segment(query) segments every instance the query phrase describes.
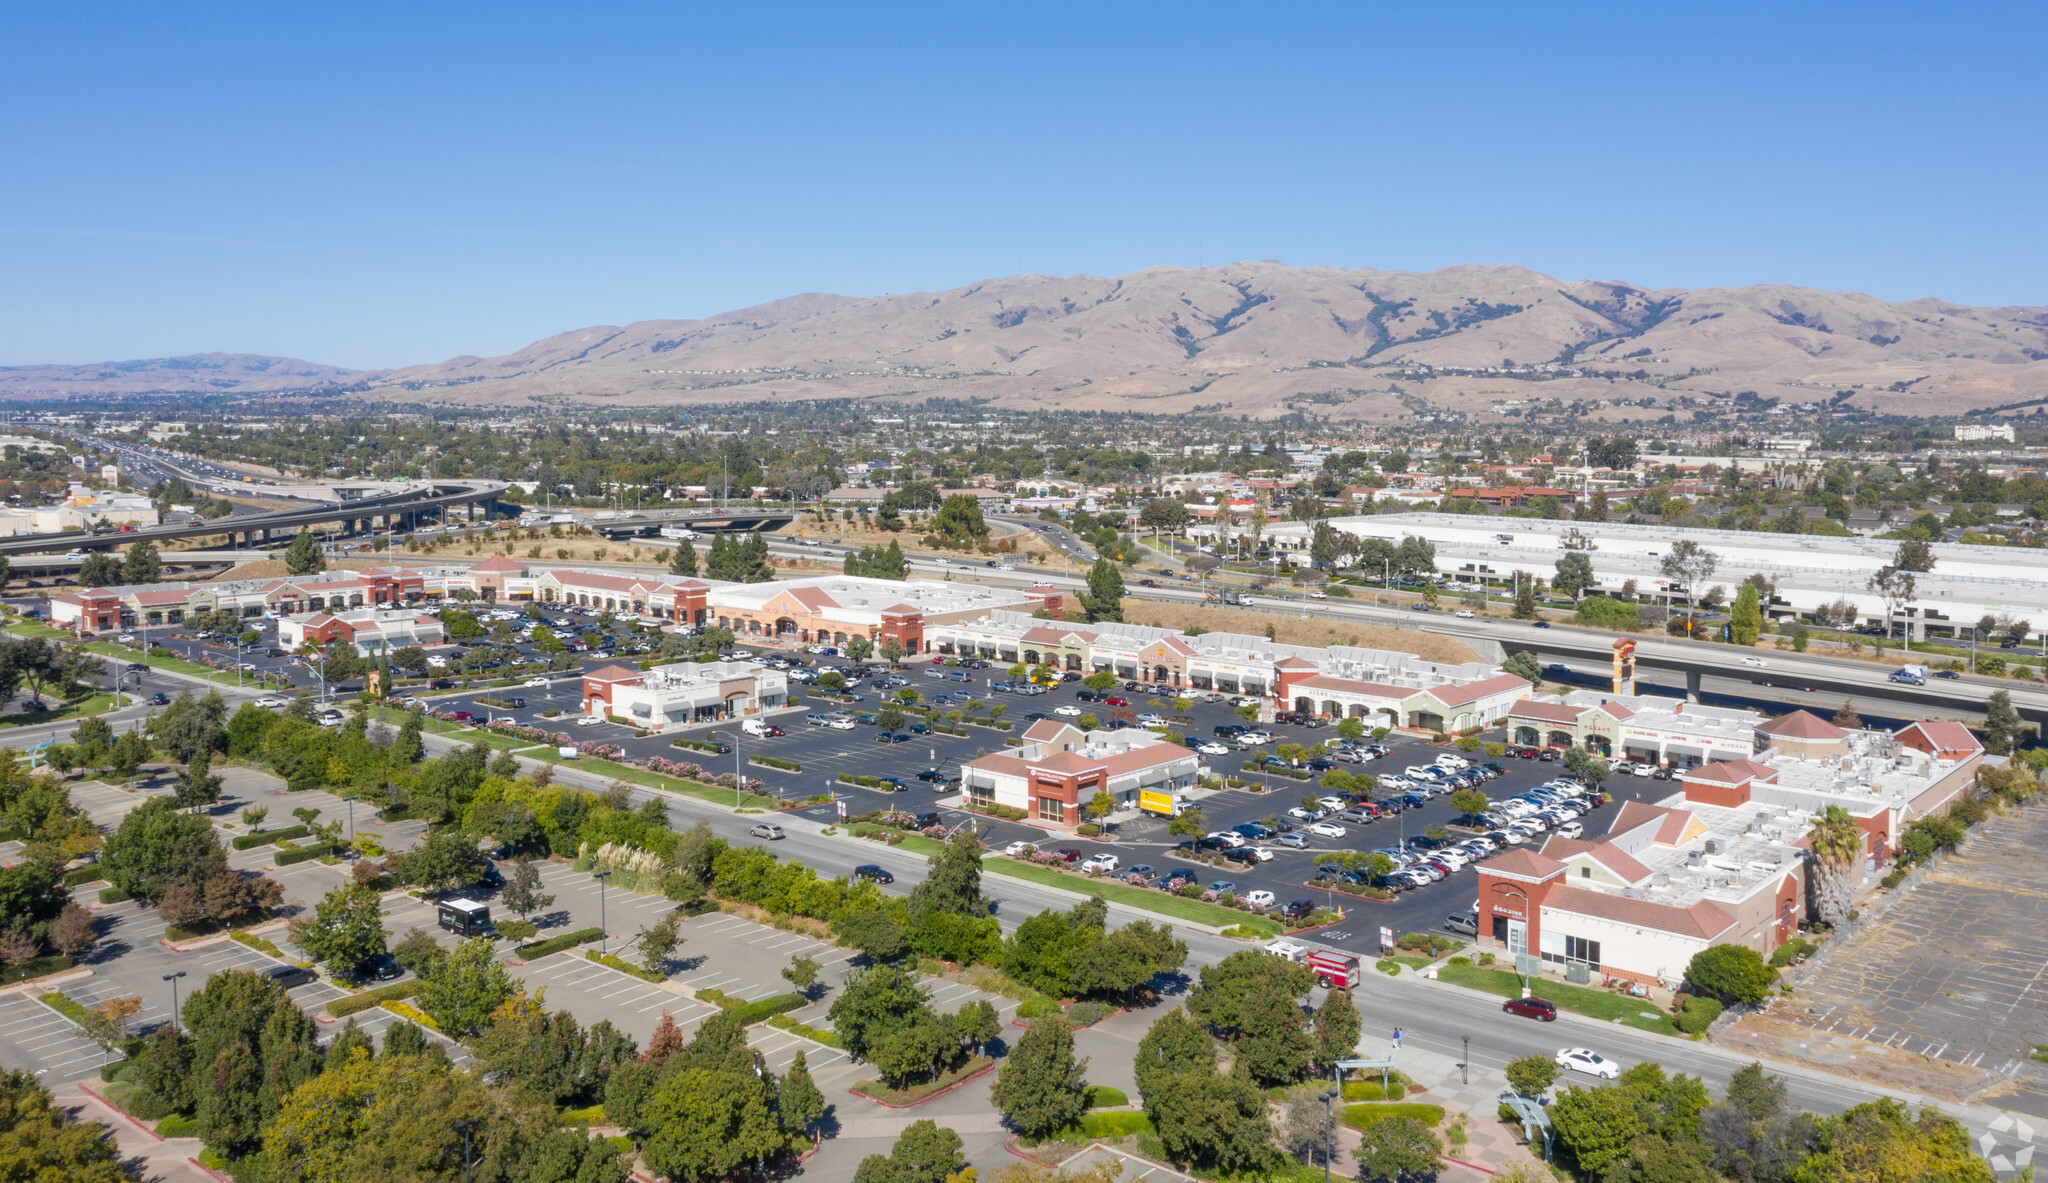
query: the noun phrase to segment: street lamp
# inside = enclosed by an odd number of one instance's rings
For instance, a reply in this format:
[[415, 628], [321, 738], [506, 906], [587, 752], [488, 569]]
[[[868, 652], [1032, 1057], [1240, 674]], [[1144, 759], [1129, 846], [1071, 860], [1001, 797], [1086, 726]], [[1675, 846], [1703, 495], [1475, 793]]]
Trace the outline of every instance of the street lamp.
[[464, 1155], [465, 1183], [469, 1183], [472, 1177], [471, 1140], [472, 1131], [479, 1124], [477, 1119], [472, 1119], [454, 1123], [454, 1128], [462, 1134], [464, 1146]]
[[608, 924], [606, 908], [605, 882], [614, 873], [608, 870], [593, 872], [600, 885], [601, 923], [601, 953], [608, 953]]
[[1469, 1053], [1470, 1035], [1462, 1035], [1463, 1051], [1460, 1064], [1461, 1074], [1461, 1084], [1469, 1084]]
[[174, 1031], [178, 1025], [179, 1008], [178, 997], [178, 980], [186, 976], [186, 971], [180, 970], [162, 976], [162, 980], [170, 984], [173, 996], [173, 1006], [171, 1014], [171, 1021]]
[[1333, 1103], [1340, 1094], [1340, 1090], [1332, 1089], [1321, 1093], [1318, 1098], [1325, 1102], [1326, 1110], [1325, 1133], [1325, 1183], [1330, 1183], [1331, 1175], [1331, 1164], [1333, 1157], [1333, 1148], [1331, 1143], [1332, 1131]]

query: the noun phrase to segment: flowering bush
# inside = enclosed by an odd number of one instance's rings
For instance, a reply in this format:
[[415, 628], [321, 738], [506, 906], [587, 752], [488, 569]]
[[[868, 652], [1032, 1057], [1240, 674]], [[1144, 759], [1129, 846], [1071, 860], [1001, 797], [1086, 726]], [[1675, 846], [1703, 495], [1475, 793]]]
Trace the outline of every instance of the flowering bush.
[[584, 741], [577, 745], [580, 754], [602, 759], [617, 759], [623, 755], [623, 750], [619, 745], [602, 743], [595, 741]]

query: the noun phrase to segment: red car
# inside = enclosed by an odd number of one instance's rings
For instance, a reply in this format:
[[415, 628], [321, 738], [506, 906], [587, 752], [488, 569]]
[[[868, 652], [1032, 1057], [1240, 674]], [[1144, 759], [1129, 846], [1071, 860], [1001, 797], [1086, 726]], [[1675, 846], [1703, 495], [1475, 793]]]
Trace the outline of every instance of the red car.
[[1113, 707], [1120, 707], [1130, 705], [1127, 700], [1119, 696], [1111, 696], [1103, 700], [1105, 705]]
[[1547, 1022], [1555, 1021], [1557, 1013], [1555, 1004], [1547, 1000], [1532, 997], [1526, 998], [1510, 999], [1503, 1004], [1503, 1012]]
[[1081, 857], [1081, 853], [1078, 849], [1070, 847], [1060, 847], [1050, 851], [1070, 864], [1077, 862]]

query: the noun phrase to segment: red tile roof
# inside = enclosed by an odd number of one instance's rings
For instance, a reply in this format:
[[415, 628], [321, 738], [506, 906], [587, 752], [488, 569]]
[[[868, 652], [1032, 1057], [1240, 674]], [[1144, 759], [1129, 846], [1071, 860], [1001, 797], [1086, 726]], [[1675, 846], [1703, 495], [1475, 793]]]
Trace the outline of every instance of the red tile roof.
[[1639, 885], [1648, 880], [1652, 873], [1650, 869], [1625, 851], [1605, 841], [1591, 841], [1554, 836], [1545, 843], [1542, 852], [1545, 856], [1562, 860], [1574, 855], [1584, 854], [1605, 867], [1631, 886]]
[[1750, 780], [1775, 781], [1777, 774], [1770, 766], [1747, 758], [1728, 761], [1717, 761], [1684, 771], [1681, 780], [1733, 785], [1740, 784]]
[[1566, 723], [1577, 723], [1582, 712], [1580, 708], [1561, 703], [1546, 703], [1524, 698], [1510, 709], [1510, 718], [1525, 718], [1538, 719]]
[[1518, 848], [1509, 851], [1481, 865], [1478, 872], [1483, 876], [1492, 872], [1524, 878], [1540, 880], [1553, 877], [1565, 870], [1565, 865], [1540, 853]]
[[1619, 923], [1710, 941], [1735, 925], [1733, 917], [1715, 905], [1702, 900], [1684, 908], [1651, 900], [1640, 900], [1609, 892], [1563, 885], [1551, 891], [1544, 900], [1543, 908], [1597, 917]]
[[1918, 721], [1895, 734], [1904, 742], [1914, 732], [1924, 737], [1935, 754], [1956, 753], [1966, 756], [1984, 751], [1983, 745], [1967, 727], [1953, 720]]
[[1848, 733], [1844, 730], [1806, 710], [1798, 710], [1758, 725], [1756, 729], [1767, 734], [1783, 738], [1818, 741], [1829, 741], [1844, 739]]
[[1511, 674], [1504, 673], [1457, 686], [1440, 686], [1431, 688], [1426, 692], [1447, 706], [1463, 705], [1494, 694], [1528, 690], [1531, 684], [1526, 680]]
[[1345, 692], [1375, 698], [1404, 700], [1421, 692], [1413, 688], [1330, 677], [1318, 676], [1304, 679], [1294, 684], [1296, 689], [1315, 689]]
[[615, 683], [637, 681], [644, 675], [638, 669], [629, 669], [615, 664], [597, 670], [584, 673], [583, 679]]

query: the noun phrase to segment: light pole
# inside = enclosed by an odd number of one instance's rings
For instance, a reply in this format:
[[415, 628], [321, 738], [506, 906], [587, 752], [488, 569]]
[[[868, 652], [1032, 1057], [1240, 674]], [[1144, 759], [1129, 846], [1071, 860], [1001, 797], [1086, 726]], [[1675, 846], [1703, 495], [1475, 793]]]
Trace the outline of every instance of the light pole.
[[601, 927], [601, 953], [608, 953], [608, 923], [606, 909], [606, 898], [605, 887], [606, 881], [614, 872], [605, 870], [592, 873], [600, 885]]
[[471, 1142], [472, 1131], [478, 1123], [476, 1118], [454, 1123], [454, 1128], [462, 1133], [464, 1145], [464, 1157], [465, 1183], [469, 1183], [472, 1177]]
[[173, 1006], [171, 1014], [171, 1021], [174, 1031], [178, 1026], [179, 1009], [178, 994], [178, 980], [186, 976], [186, 971], [180, 970], [162, 976], [162, 980], [170, 984], [173, 996]]
[[1469, 1053], [1470, 1035], [1462, 1035], [1463, 1051], [1460, 1064], [1461, 1074], [1461, 1084], [1469, 1084]]
[[1325, 1183], [1330, 1183], [1333, 1148], [1331, 1144], [1332, 1130], [1333, 1102], [1342, 1093], [1338, 1088], [1322, 1092], [1318, 1098], [1325, 1102], [1326, 1109], [1324, 1158], [1325, 1162]]

